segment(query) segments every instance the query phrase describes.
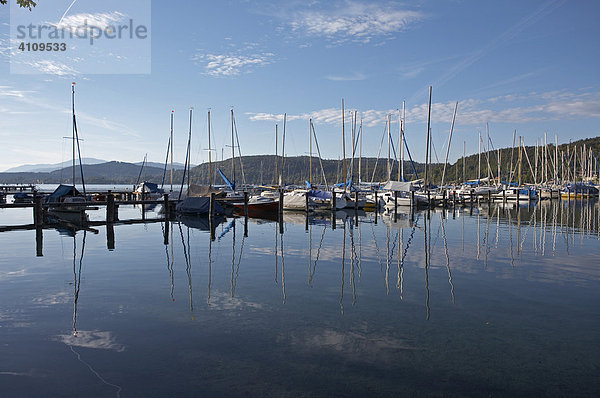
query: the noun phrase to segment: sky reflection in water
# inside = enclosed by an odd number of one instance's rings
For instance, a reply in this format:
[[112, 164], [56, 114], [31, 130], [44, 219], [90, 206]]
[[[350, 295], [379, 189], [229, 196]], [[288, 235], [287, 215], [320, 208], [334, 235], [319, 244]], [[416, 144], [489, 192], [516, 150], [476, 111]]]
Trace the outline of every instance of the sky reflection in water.
[[[77, 231], [73, 236], [50, 229], [43, 232], [43, 257], [36, 257], [35, 231], [1, 232], [0, 303], [0, 392], [2, 396], [77, 395], [101, 396], [238, 395], [263, 396], [402, 395], [499, 396], [563, 395], [596, 396], [600, 389], [597, 373], [600, 362], [599, 313], [600, 247], [598, 202], [569, 206], [564, 202], [519, 209], [498, 207], [451, 210], [392, 215], [361, 214], [357, 223], [352, 212], [339, 212], [334, 223], [327, 214], [311, 216], [307, 231], [304, 214], [284, 214], [284, 234], [276, 222], [250, 219], [245, 237], [244, 218], [221, 220], [212, 242], [206, 223], [190, 220], [168, 224], [114, 225], [114, 250], [107, 250], [107, 230], [103, 225], [92, 231]], [[2, 211], [3, 223], [29, 223], [29, 215]], [[140, 217], [140, 209], [122, 206], [120, 219]], [[170, 236], [165, 246], [165, 227]]]

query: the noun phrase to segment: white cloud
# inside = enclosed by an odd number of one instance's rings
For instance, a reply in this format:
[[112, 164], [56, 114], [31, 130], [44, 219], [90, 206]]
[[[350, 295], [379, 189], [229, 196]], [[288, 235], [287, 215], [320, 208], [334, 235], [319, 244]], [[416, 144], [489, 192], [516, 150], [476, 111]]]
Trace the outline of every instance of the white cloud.
[[78, 71], [63, 63], [49, 60], [42, 60], [38, 61], [28, 61], [23, 63], [30, 66], [40, 72], [40, 73], [61, 76], [73, 76], [78, 74]]
[[366, 43], [377, 37], [388, 36], [407, 29], [410, 25], [424, 18], [421, 12], [404, 9], [392, 4], [384, 5], [375, 3], [371, 4], [365, 4], [357, 2], [345, 2], [342, 7], [328, 11], [300, 11], [295, 13], [290, 25], [294, 32], [300, 32], [312, 36], [324, 37], [339, 42], [350, 40]]
[[[531, 93], [523, 95], [509, 95], [484, 99], [471, 99], [459, 100], [456, 123], [464, 125], [480, 125], [487, 122], [506, 123], [522, 123], [542, 121], [550, 121], [581, 118], [600, 118], [600, 92], [582, 92], [576, 93], [564, 91], [555, 91], [544, 93]], [[327, 108], [297, 115], [287, 114], [287, 121], [312, 119], [315, 124], [341, 124], [341, 111], [337, 108]], [[385, 123], [388, 114], [393, 114], [393, 120], [397, 119], [398, 109], [381, 110], [373, 109], [359, 111], [359, 116], [363, 121], [363, 125], [371, 127]], [[437, 122], [445, 122], [450, 123], [454, 109], [455, 101], [443, 103], [432, 103], [431, 119]], [[425, 122], [427, 118], [427, 104], [423, 103], [406, 108], [406, 115], [407, 123], [416, 122]], [[282, 121], [283, 115], [263, 112], [249, 113], [249, 120], [254, 121]]]
[[125, 351], [125, 346], [116, 342], [115, 336], [109, 331], [103, 331], [93, 330], [89, 331], [79, 330], [78, 331], [56, 336], [57, 340], [62, 342], [67, 345], [87, 348], [109, 350], [120, 352]]
[[271, 63], [274, 56], [272, 53], [264, 53], [260, 54], [247, 55], [227, 54], [198, 54], [192, 58], [196, 63], [202, 66], [205, 74], [215, 77], [232, 77], [251, 72], [254, 68], [267, 65]]
[[357, 72], [350, 75], [341, 76], [339, 75], [333, 75], [327, 76], [328, 81], [329, 80], [336, 81], [356, 81], [365, 80], [367, 76], [362, 73]]
[[64, 29], [70, 31], [76, 31], [86, 26], [98, 28], [104, 30], [126, 19], [126, 15], [116, 11], [115, 12], [90, 14], [91, 13], [81, 13], [67, 16], [57, 23], [48, 23], [48, 25], [54, 26], [58, 29]]

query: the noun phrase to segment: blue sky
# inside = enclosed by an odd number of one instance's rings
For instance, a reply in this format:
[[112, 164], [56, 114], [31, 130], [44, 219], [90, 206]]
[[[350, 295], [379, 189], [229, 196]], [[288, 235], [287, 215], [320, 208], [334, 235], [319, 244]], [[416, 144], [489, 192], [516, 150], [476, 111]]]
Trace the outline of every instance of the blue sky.
[[[194, 106], [192, 162], [207, 161], [207, 110], [211, 108], [213, 140], [218, 158], [230, 156], [230, 110], [233, 106], [242, 155], [275, 153], [275, 123], [281, 134], [283, 112], [287, 113], [286, 155], [308, 153], [308, 119], [312, 117], [323, 157], [336, 159], [342, 155], [341, 98], [349, 113], [356, 109], [363, 122], [363, 154], [376, 156], [388, 113], [392, 113], [392, 132], [398, 132], [398, 110], [406, 100], [406, 139], [415, 160], [424, 160], [428, 87], [433, 86], [432, 131], [436, 155], [442, 161], [455, 102], [459, 102], [450, 157], [452, 162], [462, 155], [464, 141], [469, 154], [477, 151], [478, 131], [485, 134], [487, 122], [494, 147], [511, 146], [514, 128], [528, 145], [547, 137], [563, 142], [600, 135], [600, 48], [598, 44], [600, 3], [592, 1], [426, 1], [275, 1], [163, 2], [135, 0], [149, 6], [132, 6], [129, 2], [106, 0], [100, 9], [92, 0], [41, 0], [27, 18], [35, 20], [67, 23], [86, 17], [101, 21], [143, 20], [149, 27], [148, 41], [130, 46], [100, 41], [75, 64], [69, 62], [75, 52], [41, 54], [27, 65], [29, 74], [18, 74], [17, 40], [11, 40], [9, 6], [0, 6], [0, 138], [3, 143], [0, 170], [26, 163], [55, 163], [70, 159], [70, 141], [62, 137], [71, 135], [70, 82], [77, 82], [76, 104], [83, 156], [110, 160], [141, 161], [147, 152], [149, 160], [163, 162], [168, 142], [170, 111], [175, 110], [175, 161], [185, 161], [189, 108]], [[347, 116], [346, 132], [350, 132], [350, 120]], [[144, 44], [151, 43], [151, 51], [145, 51]]]

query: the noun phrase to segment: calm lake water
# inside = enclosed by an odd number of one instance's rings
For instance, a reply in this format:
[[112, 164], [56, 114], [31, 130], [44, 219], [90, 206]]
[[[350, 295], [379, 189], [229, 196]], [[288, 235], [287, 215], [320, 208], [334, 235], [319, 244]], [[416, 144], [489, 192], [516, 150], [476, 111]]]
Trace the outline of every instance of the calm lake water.
[[[308, 230], [304, 214], [284, 214], [283, 235], [277, 222], [250, 219], [245, 237], [244, 218], [220, 220], [211, 241], [207, 223], [200, 219], [115, 226], [112, 231], [101, 225], [88, 230], [44, 229], [42, 256], [36, 256], [36, 230], [0, 232], [0, 397], [80, 396], [109, 397], [228, 396], [467, 396], [477, 397], [600, 396], [600, 216], [597, 202], [570, 204], [564, 201], [514, 209], [494, 206], [398, 215], [397, 220], [387, 215], [338, 213], [335, 222], [327, 215], [309, 217]], [[31, 209], [0, 209], [0, 225], [31, 224]], [[121, 206], [120, 219], [140, 218], [141, 209]], [[92, 220], [103, 220], [103, 210], [89, 213]], [[146, 218], [159, 217], [150, 211]]]

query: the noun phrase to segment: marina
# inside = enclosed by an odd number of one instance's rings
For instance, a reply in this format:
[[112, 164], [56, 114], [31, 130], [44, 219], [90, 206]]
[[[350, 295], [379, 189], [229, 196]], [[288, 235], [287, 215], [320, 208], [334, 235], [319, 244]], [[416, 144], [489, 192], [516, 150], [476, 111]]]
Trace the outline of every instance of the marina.
[[[594, 396], [597, 389], [598, 328], [600, 213], [597, 200], [553, 201], [525, 205], [496, 203], [410, 211], [356, 212], [352, 209], [325, 213], [284, 212], [281, 221], [239, 217], [214, 218], [182, 217], [168, 221], [157, 210], [148, 211], [143, 222], [141, 205], [120, 205], [119, 216], [124, 222], [106, 223], [104, 209], [91, 210], [89, 226], [59, 225], [43, 228], [43, 245], [36, 248], [37, 230], [0, 231], [0, 245], [13, 248], [0, 259], [0, 333], [3, 343], [2, 391], [10, 396], [20, 391], [58, 395], [88, 394], [90, 388], [103, 396], [196, 394], [229, 395], [375, 395], [528, 396], [577, 392], [581, 396]], [[31, 208], [0, 209], [2, 222], [19, 225], [30, 219]], [[49, 382], [67, 374], [73, 376], [68, 384]]]

